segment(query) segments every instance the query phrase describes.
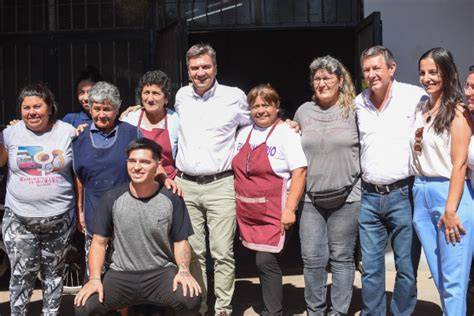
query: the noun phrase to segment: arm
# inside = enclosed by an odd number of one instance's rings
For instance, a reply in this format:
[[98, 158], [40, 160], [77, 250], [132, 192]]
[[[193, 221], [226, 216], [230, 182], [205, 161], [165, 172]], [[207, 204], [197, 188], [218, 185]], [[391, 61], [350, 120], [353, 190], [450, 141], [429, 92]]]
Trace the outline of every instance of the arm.
[[290, 120], [291, 119], [286, 119], [285, 122], [295, 133], [300, 133], [301, 135], [301, 130], [299, 125], [298, 122]]
[[80, 232], [85, 233], [85, 221], [83, 205], [84, 193], [83, 185], [79, 178], [75, 175], [74, 174], [74, 179], [76, 199], [75, 198], [76, 206], [76, 213], [78, 221], [77, 224], [77, 228]]
[[304, 192], [307, 169], [306, 167], [300, 167], [292, 170], [291, 175], [291, 182], [288, 195], [286, 204], [283, 211], [281, 221], [281, 229], [282, 233], [295, 223], [296, 219], [295, 213], [297, 209], [300, 200]]
[[0, 144], [0, 167], [2, 167], [6, 165], [8, 160], [8, 153], [6, 149], [3, 144]]
[[183, 295], [186, 296], [189, 290], [189, 296], [192, 297], [201, 293], [201, 289], [199, 285], [189, 271], [189, 267], [191, 259], [191, 247], [186, 239], [180, 241], [174, 242], [174, 254], [175, 258], [178, 268], [178, 272], [175, 277], [173, 281], [173, 292], [177, 290], [178, 284], [181, 284], [183, 289]]
[[143, 107], [140, 105], [133, 105], [135, 106], [130, 106], [122, 112], [119, 118], [119, 120], [123, 121], [128, 114], [139, 110]]
[[[462, 238], [460, 232], [467, 233], [462, 225], [457, 213], [457, 209], [463, 193], [464, 184], [467, 166], [468, 148], [472, 132], [470, 118], [467, 110], [458, 110], [450, 128], [451, 138], [451, 160], [453, 165], [450, 180], [449, 190], [444, 213], [438, 224], [438, 227], [444, 226], [446, 241], [454, 244]], [[453, 230], [455, 234], [448, 234]]]
[[174, 193], [182, 197], [183, 195], [182, 188], [177, 185], [175, 181], [169, 178], [168, 177], [164, 169], [161, 164], [160, 164], [158, 168], [158, 173], [156, 177], [156, 180], [163, 185], [169, 190], [170, 190]]
[[101, 280], [101, 275], [103, 267], [105, 261], [106, 251], [107, 245], [110, 238], [104, 237], [94, 234], [90, 249], [88, 258], [90, 263], [88, 264], [90, 273], [89, 281], [87, 282], [76, 296], [74, 300], [75, 305], [80, 306], [84, 306], [88, 298], [94, 293], [98, 293], [99, 297], [99, 300], [102, 304], [104, 295], [103, 290], [103, 286]]

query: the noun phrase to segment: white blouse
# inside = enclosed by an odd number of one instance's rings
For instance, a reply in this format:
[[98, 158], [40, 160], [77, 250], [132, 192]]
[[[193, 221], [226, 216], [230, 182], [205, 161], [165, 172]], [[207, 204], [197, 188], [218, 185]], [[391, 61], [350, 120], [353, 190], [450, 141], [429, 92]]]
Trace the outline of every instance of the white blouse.
[[[450, 132], [446, 131], [439, 135], [435, 132], [433, 124], [436, 118], [432, 116], [430, 122], [424, 122], [423, 113], [429, 112], [428, 101], [425, 102], [420, 102], [416, 108], [415, 121], [412, 137], [410, 139], [412, 155], [411, 156], [411, 168], [414, 175], [433, 177], [441, 177], [450, 178], [452, 170], [451, 149], [451, 139]], [[423, 128], [423, 131], [421, 145], [421, 154], [414, 151], [415, 139], [415, 134], [418, 128]]]

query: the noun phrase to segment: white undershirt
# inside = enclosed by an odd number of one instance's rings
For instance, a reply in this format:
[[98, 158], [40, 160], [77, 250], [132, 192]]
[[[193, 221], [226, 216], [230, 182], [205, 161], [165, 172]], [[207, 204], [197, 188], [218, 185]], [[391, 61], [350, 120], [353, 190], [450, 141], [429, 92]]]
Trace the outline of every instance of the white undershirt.
[[[267, 154], [271, 167], [276, 174], [286, 180], [290, 179], [292, 170], [298, 168], [307, 166], [306, 158], [301, 145], [301, 136], [293, 130], [285, 123], [279, 123], [267, 140]], [[254, 148], [263, 143], [269, 132], [272, 127], [260, 128], [256, 126], [248, 126], [239, 131], [236, 141], [235, 152], [236, 155], [245, 143], [250, 131], [253, 131], [249, 142], [251, 147]], [[290, 182], [288, 180], [288, 187], [289, 189]]]

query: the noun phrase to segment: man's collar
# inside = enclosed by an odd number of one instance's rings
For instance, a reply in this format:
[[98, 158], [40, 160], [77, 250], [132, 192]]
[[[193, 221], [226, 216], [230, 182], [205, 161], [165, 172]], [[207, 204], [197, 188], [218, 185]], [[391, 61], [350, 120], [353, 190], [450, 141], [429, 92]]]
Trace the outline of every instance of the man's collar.
[[195, 90], [193, 85], [192, 87], [192, 91], [194, 98], [200, 99], [207, 100], [215, 95], [216, 90], [218, 85], [217, 79], [215, 79], [214, 84], [210, 87], [212, 88], [208, 89], [201, 97]]
[[[393, 96], [393, 93], [396, 88], [398, 84], [398, 83], [395, 78], [393, 80], [387, 92], [388, 94], [387, 98], [382, 106], [382, 109], [379, 111], [383, 111], [390, 102]], [[363, 96], [365, 103], [368, 104], [372, 105], [373, 107], [377, 109], [371, 99], [372, 93], [372, 92], [369, 87], [363, 95]]]

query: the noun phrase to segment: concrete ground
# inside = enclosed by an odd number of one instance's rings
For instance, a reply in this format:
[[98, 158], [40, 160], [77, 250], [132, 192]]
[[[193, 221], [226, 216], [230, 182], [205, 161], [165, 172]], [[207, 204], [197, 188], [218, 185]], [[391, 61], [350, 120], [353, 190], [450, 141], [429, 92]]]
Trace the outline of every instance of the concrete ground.
[[[258, 283], [258, 279], [254, 277], [248, 278], [237, 278], [235, 285], [235, 291], [233, 303], [234, 312], [233, 315], [259, 315], [262, 309], [260, 287]], [[433, 316], [442, 315], [438, 294], [429, 273], [425, 271], [420, 271], [418, 278], [418, 301], [414, 315], [424, 316], [427, 315]], [[305, 315], [304, 292], [304, 284], [302, 275], [286, 275], [284, 278], [284, 299], [285, 315]], [[361, 296], [360, 275], [357, 271], [353, 291], [353, 297], [349, 313], [351, 315], [359, 315], [362, 307]], [[9, 315], [9, 307], [8, 290], [6, 282], [6, 278], [2, 278], [0, 289], [0, 315], [4, 316]], [[33, 295], [29, 315], [32, 316], [40, 315], [41, 305], [41, 291], [36, 289]], [[74, 296], [64, 295], [60, 315], [74, 315], [72, 302]], [[387, 297], [387, 303], [391, 298], [395, 276], [395, 272], [391, 271], [387, 271], [386, 283]], [[469, 311], [468, 315], [473, 315], [474, 306], [474, 298], [470, 296], [469, 305]]]
[[[235, 249], [237, 265], [235, 288], [233, 301], [234, 315], [259, 315], [262, 309], [260, 286], [255, 274], [254, 259], [251, 253], [245, 249], [237, 241]], [[299, 243], [295, 236], [286, 247], [286, 252], [281, 259], [284, 275], [283, 281], [284, 285], [284, 301], [285, 315], [305, 315], [304, 290], [304, 282], [302, 274], [302, 267]], [[442, 315], [438, 294], [422, 254], [422, 260], [419, 267], [418, 280], [418, 300], [414, 316], [433, 316]], [[386, 282], [387, 304], [389, 304], [392, 294], [395, 277], [395, 271], [393, 261], [393, 255], [388, 248], [386, 258]], [[359, 315], [362, 307], [361, 296], [361, 286], [360, 273], [356, 271], [352, 300], [349, 315]], [[8, 284], [8, 275], [4, 275], [0, 280], [0, 316], [10, 315]], [[40, 315], [41, 307], [41, 291], [38, 283], [32, 299], [28, 316]], [[65, 316], [74, 315], [73, 306], [73, 296], [64, 294], [60, 314]], [[470, 296], [468, 302], [468, 315], [474, 315], [474, 297]], [[328, 284], [331, 284], [330, 274]], [[209, 301], [212, 305], [212, 296]]]

